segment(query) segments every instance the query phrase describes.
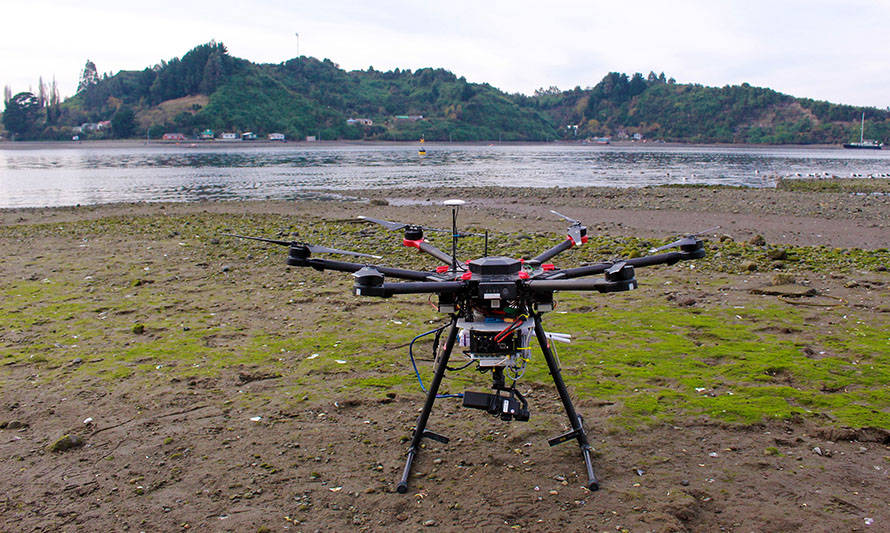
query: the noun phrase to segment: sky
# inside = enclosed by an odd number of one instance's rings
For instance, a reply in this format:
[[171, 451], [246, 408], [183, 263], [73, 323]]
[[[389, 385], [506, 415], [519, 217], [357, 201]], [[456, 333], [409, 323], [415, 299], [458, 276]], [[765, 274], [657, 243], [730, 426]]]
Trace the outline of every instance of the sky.
[[301, 55], [328, 58], [346, 70], [442, 67], [473, 82], [487, 82], [503, 91], [530, 94], [537, 88], [555, 85], [562, 89], [593, 86], [609, 72], [662, 72], [680, 82], [719, 86], [747, 83], [796, 96], [882, 109], [890, 107], [890, 0], [725, 1], [639, 0], [632, 2], [589, 0], [513, 1], [455, 0], [424, 2], [397, 0], [354, 2], [335, 0], [318, 1], [218, 0], [133, 2], [80, 0], [21, 0], [3, 3], [0, 37], [0, 85], [9, 85], [13, 93], [37, 88], [40, 76], [48, 83], [55, 77], [63, 97], [73, 94], [86, 59], [94, 61], [100, 73], [139, 70], [184, 54], [193, 47], [212, 40], [225, 43], [231, 55], [256, 62], [277, 63]]

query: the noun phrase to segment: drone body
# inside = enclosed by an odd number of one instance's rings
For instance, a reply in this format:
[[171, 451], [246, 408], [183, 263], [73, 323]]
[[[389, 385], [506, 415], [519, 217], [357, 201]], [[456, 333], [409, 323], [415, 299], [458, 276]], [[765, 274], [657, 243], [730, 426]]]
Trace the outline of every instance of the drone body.
[[[352, 273], [355, 279], [354, 292], [358, 296], [389, 297], [400, 294], [437, 294], [439, 311], [450, 316], [449, 324], [427, 333], [440, 333], [447, 328], [449, 332], [436, 360], [434, 377], [428, 389], [424, 406], [416, 424], [405, 467], [396, 488], [399, 493], [406, 493], [412, 466], [424, 437], [446, 443], [449, 439], [427, 429], [428, 420], [446, 371], [453, 370], [448, 364], [455, 346], [462, 347], [466, 362], [457, 371], [473, 364], [481, 372], [491, 372], [493, 393], [467, 391], [461, 395], [464, 407], [484, 410], [504, 420], [528, 421], [529, 417], [528, 403], [514, 385], [523, 374], [530, 359], [532, 338], [537, 340], [572, 427], [569, 432], [548, 440], [551, 446], [574, 439], [578, 442], [588, 475], [587, 487], [595, 491], [599, 485], [592, 466], [591, 450], [581, 416], [576, 413], [549, 340], [567, 342], [568, 335], [544, 332], [542, 315], [554, 309], [554, 291], [618, 292], [636, 288], [635, 268], [701, 258], [705, 255], [703, 242], [690, 235], [656, 251], [674, 248], [678, 250], [623, 261], [599, 263], [570, 269], [559, 269], [545, 262], [564, 251], [587, 243], [587, 229], [580, 222], [553, 211], [557, 215], [571, 222], [565, 240], [529, 260], [487, 256], [487, 233], [485, 257], [463, 263], [457, 260], [457, 240], [468, 235], [457, 232], [457, 212], [462, 201], [450, 200], [445, 203], [452, 208], [452, 254], [443, 252], [423, 239], [423, 231], [449, 231], [364, 217], [366, 221], [379, 224], [391, 230], [405, 229], [403, 245], [414, 248], [448, 264], [433, 271], [421, 271], [316, 258], [311, 253], [337, 253], [362, 256], [368, 255], [299, 243], [246, 237], [289, 247], [287, 265]], [[406, 281], [390, 282], [387, 277]]]

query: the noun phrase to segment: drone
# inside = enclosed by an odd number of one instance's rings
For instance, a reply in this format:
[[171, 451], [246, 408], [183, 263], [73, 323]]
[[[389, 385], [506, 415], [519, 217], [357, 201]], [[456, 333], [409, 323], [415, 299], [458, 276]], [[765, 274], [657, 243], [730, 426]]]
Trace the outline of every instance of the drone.
[[[695, 233], [650, 251], [651, 255], [560, 269], [548, 261], [559, 254], [588, 242], [587, 227], [581, 222], [555, 211], [550, 212], [569, 222], [565, 239], [534, 257], [526, 260], [488, 255], [488, 235], [486, 231], [484, 257], [463, 262], [458, 260], [458, 239], [481, 234], [458, 232], [457, 215], [463, 200], [445, 200], [444, 205], [452, 209], [452, 229], [446, 230], [359, 216], [362, 221], [378, 224], [391, 231], [404, 230], [403, 243], [444, 263], [431, 272], [315, 257], [311, 254], [338, 254], [375, 259], [379, 256], [299, 242], [231, 234], [225, 234], [288, 247], [287, 265], [351, 273], [354, 278], [354, 295], [385, 298], [405, 294], [429, 294], [438, 296], [437, 311], [450, 316], [447, 324], [417, 337], [409, 344], [409, 353], [416, 372], [412, 348], [417, 338], [434, 333], [435, 372], [426, 392], [424, 405], [415, 425], [404, 469], [396, 487], [398, 493], [407, 493], [409, 477], [424, 437], [447, 444], [450, 439], [426, 428], [435, 400], [444, 397], [461, 397], [463, 407], [483, 410], [505, 421], [529, 421], [529, 403], [515, 386], [530, 360], [532, 338], [538, 342], [572, 429], [547, 441], [551, 447], [574, 439], [578, 443], [587, 473], [586, 487], [592, 491], [600, 488], [591, 460], [591, 448], [582, 417], [575, 410], [550, 341], [569, 342], [570, 335], [545, 331], [541, 317], [555, 308], [554, 292], [577, 291], [607, 293], [637, 289], [636, 268], [700, 259], [705, 256], [704, 243]], [[447, 371], [461, 370], [472, 365], [481, 372], [491, 372], [493, 392], [466, 392], [454, 395], [440, 395], [438, 391]], [[425, 230], [451, 233], [451, 253], [438, 249], [424, 238]], [[448, 365], [457, 345], [467, 360], [461, 367], [453, 368]], [[440, 336], [446, 329], [445, 341], [440, 344]]]

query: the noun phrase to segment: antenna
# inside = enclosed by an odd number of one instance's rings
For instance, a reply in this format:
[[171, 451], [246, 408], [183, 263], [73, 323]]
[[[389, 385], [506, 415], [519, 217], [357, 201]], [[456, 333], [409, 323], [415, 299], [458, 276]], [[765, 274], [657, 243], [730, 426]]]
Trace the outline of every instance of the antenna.
[[465, 204], [465, 201], [458, 199], [444, 200], [443, 205], [450, 206], [452, 210], [452, 271], [457, 272], [457, 262], [456, 255], [457, 241], [459, 237], [456, 220], [457, 220], [457, 214], [460, 206]]

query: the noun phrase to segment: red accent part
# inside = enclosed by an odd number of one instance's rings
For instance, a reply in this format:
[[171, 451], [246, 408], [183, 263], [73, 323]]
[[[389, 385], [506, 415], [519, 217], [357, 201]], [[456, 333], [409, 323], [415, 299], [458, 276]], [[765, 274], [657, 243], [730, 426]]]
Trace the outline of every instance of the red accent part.
[[465, 281], [468, 280], [470, 280], [472, 276], [472, 273], [470, 272], [466, 272], [461, 275], [461, 279]]
[[544, 271], [552, 271], [556, 269], [555, 265], [553, 264], [544, 264], [543, 263], [542, 268]]
[[529, 277], [529, 276], [528, 272], [520, 271], [518, 274], [519, 279], [528, 279]]
[[420, 246], [423, 241], [422, 239], [418, 240], [412, 240], [404, 239], [403, 241], [403, 245], [407, 247], [414, 247], [420, 249]]
[[571, 244], [573, 248], [576, 244], [577, 244], [570, 235], [567, 235], [567, 239]]
[[588, 241], [588, 237], [589, 236], [585, 235], [583, 236], [582, 237], [582, 244], [586, 244]]
[[436, 268], [436, 272], [440, 274], [443, 273], [447, 272], [450, 268], [449, 266], [437, 266]]

